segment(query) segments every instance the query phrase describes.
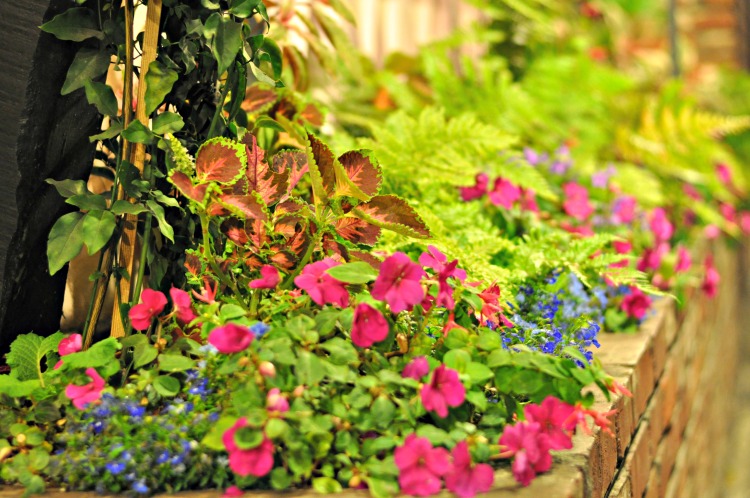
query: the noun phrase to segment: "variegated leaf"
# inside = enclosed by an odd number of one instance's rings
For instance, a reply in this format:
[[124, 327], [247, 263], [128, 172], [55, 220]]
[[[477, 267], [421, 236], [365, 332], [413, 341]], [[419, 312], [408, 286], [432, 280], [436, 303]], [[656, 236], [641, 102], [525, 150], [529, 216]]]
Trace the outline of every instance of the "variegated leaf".
[[191, 200], [202, 205], [205, 204], [208, 188], [208, 184], [203, 184], [196, 186], [194, 186], [191, 179], [185, 174], [174, 169], [170, 174], [169, 177], [170, 182], [186, 197]]
[[256, 137], [250, 133], [246, 133], [240, 142], [245, 145], [247, 156], [247, 169], [246, 173], [247, 185], [247, 193], [257, 192], [266, 204], [270, 206], [277, 202], [287, 193], [288, 185], [289, 172], [285, 171], [277, 172], [273, 170], [265, 159], [265, 152], [258, 146]]
[[358, 218], [350, 217], [345, 217], [337, 220], [335, 224], [335, 229], [338, 234], [345, 239], [356, 244], [375, 245], [380, 235], [381, 228]]
[[224, 138], [214, 138], [205, 142], [198, 151], [196, 158], [196, 177], [201, 182], [216, 182], [225, 185], [231, 185], [240, 179], [245, 173], [247, 162], [244, 145]]
[[376, 159], [370, 150], [361, 150], [359, 151], [351, 151], [340, 156], [336, 170], [337, 175], [336, 180], [337, 190], [337, 194], [347, 196], [354, 197], [366, 201], [378, 193], [382, 182], [382, 174]]
[[430, 238], [430, 232], [426, 225], [416, 212], [406, 201], [395, 195], [381, 195], [372, 198], [369, 202], [357, 206], [351, 211], [354, 215], [374, 225], [405, 235], [417, 238]]

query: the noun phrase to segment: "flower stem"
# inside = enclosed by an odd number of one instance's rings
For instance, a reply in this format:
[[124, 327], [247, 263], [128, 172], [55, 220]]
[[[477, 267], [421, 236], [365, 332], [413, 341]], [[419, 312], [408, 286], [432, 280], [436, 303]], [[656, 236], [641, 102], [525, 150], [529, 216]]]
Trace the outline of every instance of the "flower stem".
[[289, 289], [293, 281], [307, 264], [311, 258], [314, 251], [317, 246], [322, 239], [322, 231], [318, 231], [315, 235], [298, 265], [285, 281], [281, 284], [280, 289], [285, 290]]

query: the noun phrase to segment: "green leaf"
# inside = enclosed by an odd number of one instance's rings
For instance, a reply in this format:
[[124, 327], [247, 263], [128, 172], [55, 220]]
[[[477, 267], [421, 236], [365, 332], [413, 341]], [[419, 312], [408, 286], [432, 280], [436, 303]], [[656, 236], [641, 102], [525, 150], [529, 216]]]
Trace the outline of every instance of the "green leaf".
[[342, 485], [336, 480], [330, 477], [319, 477], [313, 479], [312, 483], [314, 489], [317, 493], [326, 495], [339, 493], [343, 491]]
[[9, 375], [0, 375], [0, 393], [15, 398], [24, 398], [28, 397], [37, 389], [41, 387], [40, 379], [36, 378], [29, 380], [21, 381], [13, 375]]
[[37, 447], [32, 449], [29, 453], [29, 465], [33, 470], [40, 471], [46, 468], [50, 460], [50, 456], [48, 452], [44, 449], [40, 447]]
[[269, 128], [281, 132], [285, 132], [286, 130], [282, 125], [272, 118], [267, 116], [261, 116], [254, 122], [254, 130], [257, 130], [259, 128]]
[[330, 353], [330, 361], [337, 365], [345, 365], [359, 362], [359, 357], [356, 348], [348, 341], [340, 337], [335, 337], [325, 342], [320, 344], [321, 348]]
[[281, 491], [288, 490], [291, 486], [293, 482], [292, 476], [282, 467], [277, 467], [272, 470], [270, 477], [271, 485], [275, 490]]
[[122, 133], [122, 137], [130, 142], [135, 143], [149, 144], [153, 143], [155, 137], [152, 131], [147, 128], [144, 124], [137, 120], [134, 120]]
[[226, 449], [222, 440], [223, 434], [234, 425], [237, 420], [237, 417], [226, 416], [222, 416], [217, 422], [212, 425], [211, 429], [201, 441], [201, 445], [215, 451], [224, 451]]
[[395, 406], [386, 395], [380, 395], [375, 401], [371, 407], [371, 411], [375, 424], [379, 427], [384, 429], [388, 427], [392, 422], [396, 412], [396, 408]]
[[88, 250], [89, 256], [101, 250], [109, 241], [116, 227], [116, 217], [111, 211], [91, 211], [85, 215], [83, 222], [83, 238]]
[[174, 84], [178, 79], [178, 73], [174, 70], [168, 68], [158, 61], [153, 61], [149, 66], [145, 75], [146, 85], [145, 100], [146, 114], [149, 115], [159, 107], [171, 90]]
[[218, 64], [218, 73], [223, 74], [233, 62], [238, 53], [242, 50], [244, 42], [242, 35], [242, 25], [229, 18], [220, 18], [217, 26], [215, 35], [209, 42], [209, 44]]
[[66, 203], [76, 206], [83, 210], [107, 210], [106, 198], [102, 195], [86, 192], [85, 194], [71, 196], [66, 201]]
[[96, 107], [99, 113], [107, 116], [116, 117], [119, 111], [116, 98], [112, 89], [109, 85], [103, 83], [92, 81], [87, 81], [85, 84], [85, 91], [88, 102]]
[[11, 367], [14, 377], [20, 381], [24, 381], [34, 379], [41, 379], [41, 361], [45, 356], [48, 353], [56, 350], [60, 341], [65, 337], [60, 331], [54, 334], [45, 338], [32, 333], [22, 335], [15, 339], [10, 347], [10, 351], [6, 357], [7, 364]]
[[172, 397], [179, 393], [180, 389], [180, 384], [179, 380], [173, 377], [166, 375], [160, 375], [154, 379], [153, 388], [161, 395], [167, 397]]
[[149, 199], [146, 204], [153, 214], [158, 223], [160, 231], [169, 241], [174, 242], [174, 228], [165, 220], [165, 212], [163, 206], [157, 203], [156, 201]]
[[471, 379], [472, 384], [480, 384], [484, 383], [490, 379], [494, 378], [494, 372], [484, 364], [476, 362], [470, 362], [466, 368], [465, 374], [468, 374]]
[[330, 268], [326, 271], [329, 275], [338, 280], [345, 283], [356, 284], [364, 284], [372, 281], [376, 279], [379, 273], [370, 265], [362, 261], [357, 262], [348, 263]]
[[450, 441], [450, 435], [444, 430], [429, 424], [426, 424], [421, 426], [417, 429], [416, 434], [420, 437], [425, 437], [430, 440], [431, 443], [436, 446], [444, 445]]
[[273, 79], [280, 79], [283, 66], [282, 65], [282, 53], [276, 42], [267, 37], [263, 39], [263, 44], [259, 50], [263, 52], [260, 56], [260, 60], [270, 63], [273, 73]]
[[446, 353], [443, 359], [443, 363], [448, 367], [460, 373], [466, 373], [468, 366], [471, 362], [471, 355], [466, 351], [462, 349], [453, 349]]
[[287, 422], [282, 419], [278, 418], [272, 418], [268, 420], [265, 428], [265, 432], [267, 436], [271, 439], [275, 439], [282, 438], [287, 434], [289, 430], [289, 426]]
[[111, 209], [111, 212], [116, 215], [129, 214], [135, 215], [148, 211], [142, 204], [134, 204], [122, 199], [115, 201]]
[[54, 275], [67, 263], [77, 256], [83, 247], [84, 242], [83, 227], [84, 214], [80, 212], [73, 212], [65, 215], [58, 219], [51, 229], [48, 240], [47, 252], [50, 275]]
[[99, 134], [93, 135], [89, 137], [89, 141], [91, 142], [110, 139], [113, 138], [122, 133], [123, 129], [123, 126], [121, 122], [113, 122], [108, 129]]
[[324, 377], [325, 371], [321, 361], [317, 356], [310, 352], [302, 349], [298, 354], [298, 361], [295, 367], [295, 373], [300, 383], [310, 386], [319, 383]]
[[229, 10], [231, 14], [239, 18], [246, 18], [251, 16], [257, 10], [258, 4], [260, 4], [261, 0], [232, 0], [230, 3], [230, 8]]
[[431, 233], [424, 222], [416, 212], [405, 200], [393, 195], [379, 195], [372, 198], [369, 202], [358, 205], [353, 211], [356, 216], [376, 226], [404, 235], [417, 238], [429, 238]]
[[171, 112], [165, 112], [160, 114], [153, 120], [152, 127], [152, 132], [158, 135], [163, 135], [167, 133], [174, 133], [181, 130], [184, 126], [184, 122], [182, 117], [179, 114]]
[[176, 372], [185, 371], [195, 367], [195, 361], [185, 356], [174, 354], [161, 354], [158, 360], [160, 371]]
[[242, 427], [234, 434], [234, 440], [238, 447], [243, 450], [249, 450], [258, 447], [263, 441], [264, 437], [262, 431], [249, 427]]
[[77, 53], [69, 69], [64, 83], [61, 90], [61, 95], [66, 95], [74, 91], [84, 87], [86, 83], [102, 75], [108, 70], [110, 62], [110, 54], [104, 49], [97, 49], [82, 47]]
[[502, 342], [499, 333], [495, 331], [489, 330], [481, 330], [480, 333], [479, 339], [477, 343], [477, 347], [486, 351], [493, 351], [502, 347]]
[[65, 198], [80, 195], [90, 194], [87, 188], [86, 183], [82, 180], [65, 180], [59, 181], [52, 179], [45, 179], [46, 183], [53, 185], [60, 195]]
[[79, 42], [93, 37], [99, 39], [104, 39], [104, 34], [99, 28], [95, 13], [90, 8], [72, 8], [56, 16], [51, 20], [39, 27], [44, 31], [53, 35], [58, 39]]
[[80, 368], [95, 368], [114, 364], [119, 366], [119, 362], [116, 358], [115, 355], [122, 346], [116, 338], [108, 338], [92, 345], [88, 350], [66, 355], [61, 370], [66, 370]]

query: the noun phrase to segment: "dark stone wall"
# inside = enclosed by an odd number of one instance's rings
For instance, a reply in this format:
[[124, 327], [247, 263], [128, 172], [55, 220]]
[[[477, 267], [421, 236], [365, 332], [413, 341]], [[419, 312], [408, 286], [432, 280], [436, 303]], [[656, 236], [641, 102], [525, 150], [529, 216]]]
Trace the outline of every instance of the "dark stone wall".
[[60, 41], [40, 31], [39, 26], [59, 13], [76, 5], [70, 0], [28, 0], [18, 1], [1, 0], [0, 5], [0, 31], [3, 35], [3, 43], [0, 48], [0, 147], [0, 355], [7, 352], [9, 344], [19, 334], [33, 331], [44, 336], [58, 330], [64, 292], [66, 269], [50, 277], [46, 256], [47, 237], [50, 229], [59, 216], [72, 210], [44, 180], [48, 178], [63, 179], [67, 178], [82, 179], [87, 176], [92, 164], [94, 149], [87, 137], [94, 133], [100, 121], [95, 109], [87, 103], [82, 89], [64, 97], [59, 94], [69, 66], [80, 44]]

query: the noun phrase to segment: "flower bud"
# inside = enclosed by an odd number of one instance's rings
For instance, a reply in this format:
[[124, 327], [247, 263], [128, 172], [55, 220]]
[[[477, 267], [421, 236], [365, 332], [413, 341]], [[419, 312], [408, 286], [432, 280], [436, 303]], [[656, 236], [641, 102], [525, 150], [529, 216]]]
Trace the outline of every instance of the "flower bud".
[[361, 477], [358, 475], [354, 475], [349, 481], [348, 486], [355, 489], [359, 487], [361, 485], [362, 481]]
[[250, 362], [250, 359], [246, 357], [241, 357], [238, 361], [238, 366], [243, 367], [247, 366]]
[[274, 364], [268, 361], [262, 361], [259, 365], [258, 370], [263, 377], [270, 378], [274, 378], [276, 375], [276, 370]]
[[299, 385], [301, 386], [297, 386], [293, 391], [293, 396], [296, 397], [300, 397], [304, 394], [305, 390], [305, 386], [303, 385]]

